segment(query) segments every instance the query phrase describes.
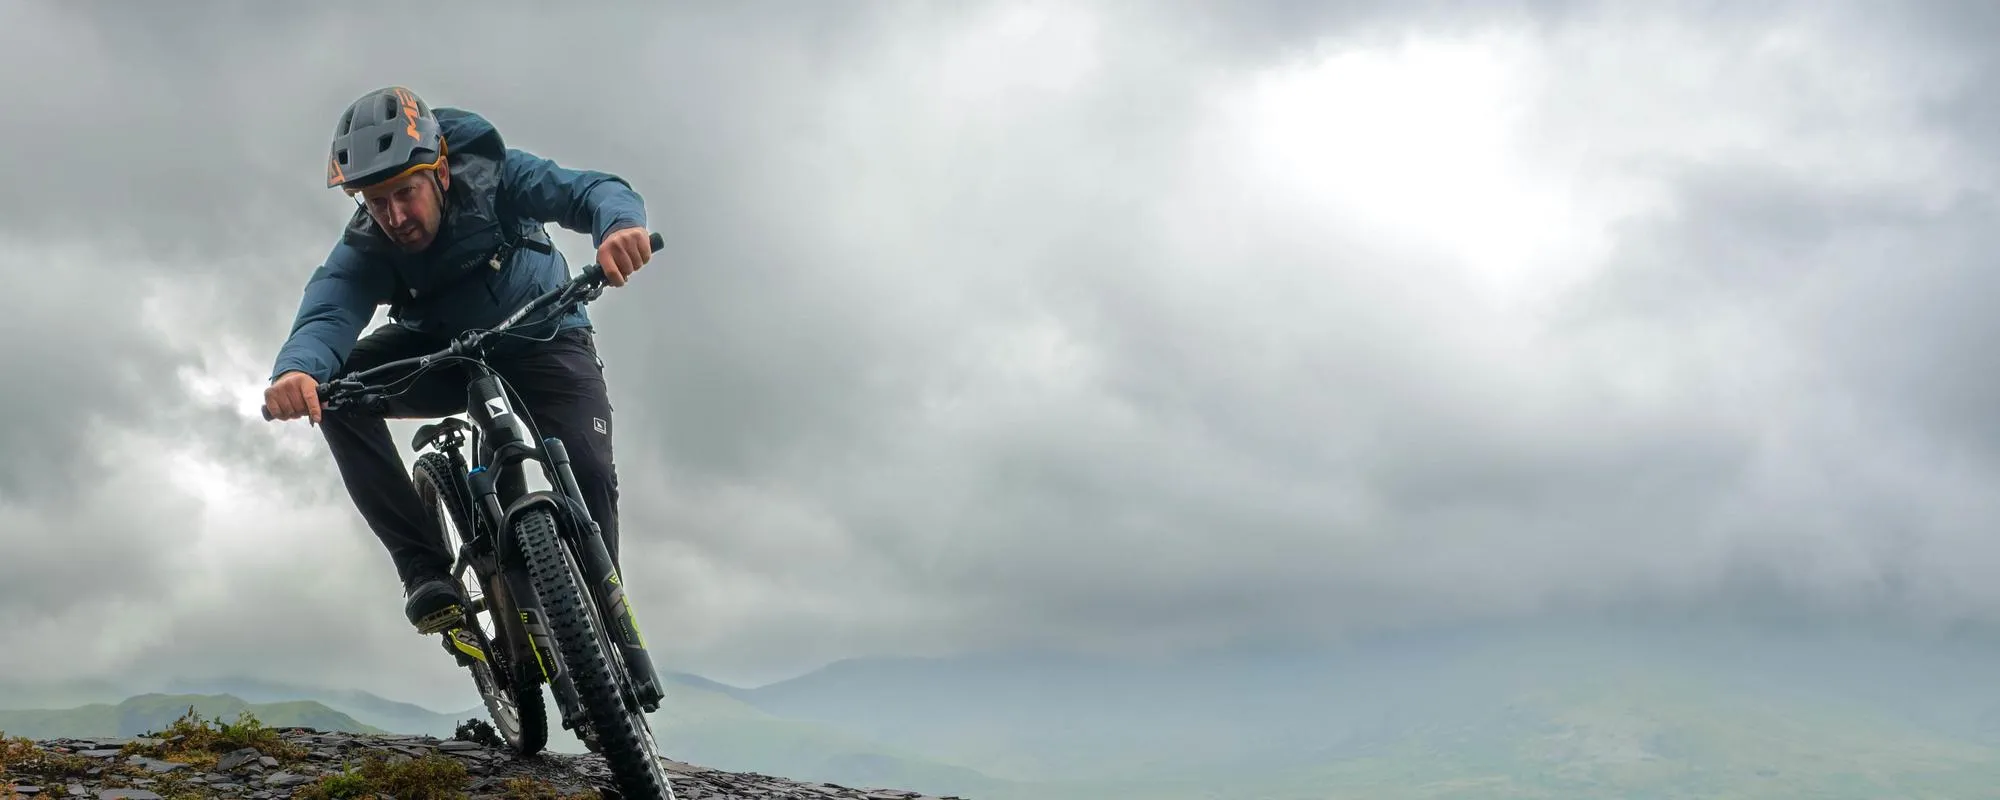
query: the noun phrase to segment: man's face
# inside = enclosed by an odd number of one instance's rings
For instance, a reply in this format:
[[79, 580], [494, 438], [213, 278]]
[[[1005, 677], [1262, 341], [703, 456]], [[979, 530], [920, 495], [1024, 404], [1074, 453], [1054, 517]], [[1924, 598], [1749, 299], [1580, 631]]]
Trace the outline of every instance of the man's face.
[[442, 214], [442, 200], [437, 191], [440, 185], [448, 186], [449, 178], [442, 163], [436, 171], [437, 183], [432, 180], [431, 170], [419, 170], [396, 179], [361, 190], [357, 196], [376, 223], [400, 249], [412, 253], [422, 251], [432, 243], [438, 231]]

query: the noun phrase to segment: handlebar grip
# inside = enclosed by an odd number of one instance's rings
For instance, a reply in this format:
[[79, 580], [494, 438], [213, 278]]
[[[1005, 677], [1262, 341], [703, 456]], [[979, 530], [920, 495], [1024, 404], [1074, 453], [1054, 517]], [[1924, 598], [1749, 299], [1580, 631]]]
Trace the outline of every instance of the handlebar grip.
[[[603, 276], [603, 269], [600, 263], [593, 262], [583, 270], [583, 278], [592, 281], [602, 280]], [[664, 248], [664, 240], [661, 234], [653, 231], [649, 236], [649, 244], [652, 252], [657, 252]]]
[[[315, 393], [320, 403], [324, 406], [326, 401], [326, 393], [328, 387], [326, 383], [320, 383], [316, 385]], [[265, 421], [273, 421], [274, 418], [267, 407], [260, 407], [260, 413]]]

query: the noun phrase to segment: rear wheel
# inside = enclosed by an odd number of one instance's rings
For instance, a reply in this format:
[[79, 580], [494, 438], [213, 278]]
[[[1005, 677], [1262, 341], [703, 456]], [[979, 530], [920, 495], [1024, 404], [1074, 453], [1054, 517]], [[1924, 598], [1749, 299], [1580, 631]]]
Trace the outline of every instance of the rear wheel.
[[606, 761], [620, 795], [627, 800], [673, 800], [674, 796], [654, 744], [647, 719], [637, 705], [628, 705], [616, 673], [601, 620], [581, 581], [582, 570], [559, 537], [553, 515], [546, 507], [519, 512], [514, 533], [520, 550], [525, 554], [532, 580], [560, 652], [581, 701], [598, 751]]
[[[478, 569], [468, 570], [475, 586], [468, 587], [461, 581], [460, 591], [470, 604], [485, 596], [487, 611], [477, 616], [478, 628], [472, 631], [486, 655], [486, 661], [470, 658], [467, 668], [498, 733], [517, 756], [530, 756], [547, 746], [547, 715], [538, 671], [527, 667], [515, 656], [525, 648], [526, 636], [500, 579], [486, 585]], [[445, 455], [432, 451], [419, 457], [412, 470], [412, 481], [423, 507], [437, 519], [446, 551], [456, 553], [470, 533], [472, 520], [470, 501]], [[496, 676], [504, 674], [513, 676], [507, 689], [502, 689]]]

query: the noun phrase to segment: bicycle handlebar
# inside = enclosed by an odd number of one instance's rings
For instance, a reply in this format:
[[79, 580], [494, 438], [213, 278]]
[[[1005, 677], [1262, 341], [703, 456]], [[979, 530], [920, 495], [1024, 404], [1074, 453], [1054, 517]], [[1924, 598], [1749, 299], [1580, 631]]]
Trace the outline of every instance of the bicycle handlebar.
[[[492, 328], [467, 331], [452, 338], [445, 348], [430, 354], [389, 362], [364, 371], [333, 379], [317, 385], [316, 393], [324, 410], [330, 403], [329, 395], [344, 394], [366, 388], [365, 379], [376, 374], [409, 365], [424, 365], [435, 359], [459, 355], [476, 347], [487, 337], [507, 330], [529, 313], [553, 301], [574, 302], [585, 292], [600, 292], [604, 277], [602, 264], [593, 262], [580, 271], [579, 275], [529, 301]], [[665, 246], [662, 235], [654, 231], [649, 238], [650, 249], [656, 253]], [[266, 421], [274, 420], [267, 406], [259, 410]]]

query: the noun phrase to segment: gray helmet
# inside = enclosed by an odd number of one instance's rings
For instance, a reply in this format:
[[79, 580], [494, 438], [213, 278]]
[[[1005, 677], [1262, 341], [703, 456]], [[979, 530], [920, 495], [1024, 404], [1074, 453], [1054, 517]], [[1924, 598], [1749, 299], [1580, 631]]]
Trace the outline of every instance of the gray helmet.
[[369, 92], [350, 104], [337, 122], [327, 165], [327, 187], [342, 187], [351, 193], [365, 186], [398, 177], [412, 169], [436, 166], [446, 151], [439, 125], [428, 104], [405, 87], [391, 86]]

